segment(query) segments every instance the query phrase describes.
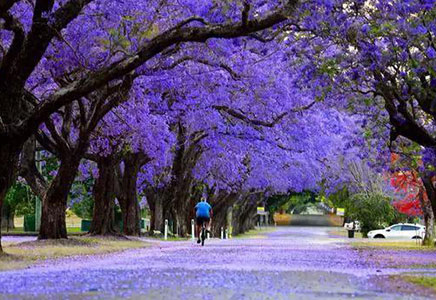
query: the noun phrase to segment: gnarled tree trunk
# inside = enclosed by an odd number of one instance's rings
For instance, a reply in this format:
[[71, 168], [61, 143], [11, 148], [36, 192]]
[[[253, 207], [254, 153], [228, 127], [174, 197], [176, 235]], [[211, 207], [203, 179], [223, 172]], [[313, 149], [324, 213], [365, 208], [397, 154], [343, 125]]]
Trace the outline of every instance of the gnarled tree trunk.
[[225, 229], [229, 229], [227, 222], [227, 217], [229, 210], [234, 204], [238, 200], [238, 196], [236, 193], [228, 194], [224, 194], [220, 193], [216, 198], [212, 198], [210, 202], [213, 208], [212, 233], [213, 231], [214, 236], [220, 236], [221, 232], [221, 228]]
[[123, 233], [127, 235], [133, 235], [140, 236], [140, 209], [137, 197], [137, 182], [138, 174], [142, 166], [149, 161], [149, 158], [145, 155], [141, 153], [135, 153], [133, 154], [127, 154], [124, 159], [124, 171], [120, 177], [120, 188], [119, 195], [117, 195], [121, 208], [123, 225]]
[[423, 242], [424, 245], [430, 246], [434, 246], [435, 244], [435, 227], [434, 229], [435, 223], [434, 214], [429, 202], [427, 201], [426, 200], [423, 206], [422, 205], [423, 209], [424, 220], [426, 228], [425, 236]]
[[186, 130], [181, 123], [177, 123], [177, 139], [178, 147], [175, 154], [172, 167], [172, 179], [166, 190], [164, 203], [168, 203], [168, 207], [172, 212], [175, 217], [175, 226], [179, 235], [182, 236], [190, 235], [191, 221], [195, 204], [195, 199], [191, 195], [191, 191], [194, 183], [193, 170], [203, 151], [199, 143], [207, 135], [200, 133], [196, 136], [190, 137], [189, 144], [187, 141]]
[[32, 137], [28, 139], [24, 145], [22, 153], [21, 152], [19, 171], [19, 175], [26, 180], [26, 182], [31, 188], [34, 194], [35, 194], [41, 199], [43, 199], [48, 188], [48, 185], [45, 179], [36, 166], [35, 154], [36, 150], [36, 139], [33, 135]]
[[163, 232], [164, 224], [164, 218], [163, 199], [159, 197], [157, 197], [155, 202], [154, 211], [154, 229]]
[[125, 198], [122, 200], [120, 202], [122, 214], [123, 228], [123, 232], [125, 235], [138, 236], [140, 235], [140, 211], [139, 204], [136, 198], [136, 193], [133, 195], [132, 193], [128, 192]]
[[92, 235], [113, 235], [117, 234], [114, 223], [115, 192], [114, 188], [116, 179], [115, 172], [115, 164], [117, 163], [112, 157], [98, 159], [98, 163], [99, 176], [95, 183], [93, 191], [94, 200], [93, 217], [89, 233]]
[[2, 218], [1, 219], [1, 229], [4, 230], [9, 231], [9, 230], [14, 228], [14, 218], [15, 212], [13, 208], [9, 205], [5, 203], [4, 203], [2, 208], [1, 211]]
[[177, 232], [179, 236], [184, 237], [190, 235], [191, 223], [191, 219], [194, 218], [193, 212], [194, 210], [195, 202], [194, 198], [190, 197], [190, 193], [192, 181], [192, 178], [189, 178], [180, 183], [177, 187], [176, 192], [173, 196], [173, 213], [175, 218], [176, 224], [175, 223], [176, 228], [175, 233]]
[[161, 189], [155, 189], [151, 188], [146, 191], [147, 201], [149, 205], [151, 213], [150, 224], [150, 232], [157, 231], [164, 232], [164, 212], [163, 205], [164, 207], [163, 190]]
[[40, 232], [38, 238], [41, 239], [56, 239], [67, 238], [66, 221], [66, 214], [65, 216], [68, 194], [74, 181], [80, 163], [81, 157], [77, 152], [70, 155], [72, 156], [62, 158], [60, 167], [57, 174], [50, 185], [42, 202], [42, 212]]
[[[19, 156], [21, 149], [21, 145], [17, 144], [14, 144], [7, 140], [0, 139], [0, 212], [5, 198], [8, 190], [13, 185], [17, 168]], [[2, 252], [1, 239], [1, 229], [0, 232], [0, 252]], [[1, 213], [0, 215], [0, 224], [1, 222]]]
[[262, 194], [250, 194], [241, 201], [237, 203], [234, 207], [232, 217], [234, 218], [232, 219], [233, 233], [234, 235], [241, 234], [255, 227], [255, 222], [254, 217], [255, 219], [258, 204], [262, 201]]
[[433, 184], [432, 177], [427, 176], [422, 179], [428, 198], [428, 202], [420, 195], [421, 204], [423, 212], [426, 229], [426, 234], [423, 242], [425, 245], [434, 246], [435, 234], [435, 230], [434, 226], [435, 220], [434, 220], [436, 213], [436, 193], [435, 188]]

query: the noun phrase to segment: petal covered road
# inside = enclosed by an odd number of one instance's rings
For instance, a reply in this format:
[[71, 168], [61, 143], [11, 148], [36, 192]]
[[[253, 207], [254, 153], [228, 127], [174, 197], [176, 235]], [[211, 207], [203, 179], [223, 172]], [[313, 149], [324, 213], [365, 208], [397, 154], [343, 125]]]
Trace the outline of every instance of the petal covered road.
[[272, 232], [267, 232], [248, 238], [237, 238], [228, 240], [208, 239], [204, 248], [191, 241], [175, 242], [152, 241], [151, 247], [102, 256], [79, 257], [55, 260], [40, 264], [25, 270], [9, 271], [0, 273], [0, 299], [27, 299], [37, 297], [52, 299], [106, 299], [122, 297], [152, 299], [306, 299], [416, 299], [425, 298], [411, 293], [400, 293], [389, 291], [373, 283], [403, 271], [397, 268], [381, 267], [380, 262], [372, 262], [350, 247], [346, 239], [329, 236], [327, 227], [301, 227], [293, 226], [279, 228]]

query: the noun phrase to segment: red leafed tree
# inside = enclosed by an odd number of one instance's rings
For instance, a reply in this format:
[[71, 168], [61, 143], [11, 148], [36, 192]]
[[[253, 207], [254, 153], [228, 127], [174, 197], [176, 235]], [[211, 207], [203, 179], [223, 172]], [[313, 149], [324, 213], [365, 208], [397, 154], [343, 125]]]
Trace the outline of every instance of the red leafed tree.
[[416, 172], [412, 171], [401, 171], [393, 174], [391, 178], [391, 184], [395, 189], [396, 192], [400, 197], [394, 201], [394, 205], [398, 211], [405, 214], [409, 216], [418, 216], [422, 215], [422, 210], [421, 201], [420, 197], [423, 197], [422, 201], [428, 201], [427, 195], [425, 189], [421, 180], [418, 176]]
[[[416, 170], [411, 169], [397, 172], [391, 175], [391, 184], [399, 196], [395, 202], [394, 200], [394, 205], [398, 211], [410, 216], [422, 216], [423, 218], [426, 229], [423, 243], [424, 245], [433, 246], [435, 245], [434, 240], [435, 236], [434, 227], [434, 215], [430, 201], [428, 197], [427, 191], [422, 178]], [[398, 154], [392, 154], [391, 163], [394, 164], [400, 161], [400, 157]], [[432, 183], [436, 182], [436, 177], [432, 177]]]

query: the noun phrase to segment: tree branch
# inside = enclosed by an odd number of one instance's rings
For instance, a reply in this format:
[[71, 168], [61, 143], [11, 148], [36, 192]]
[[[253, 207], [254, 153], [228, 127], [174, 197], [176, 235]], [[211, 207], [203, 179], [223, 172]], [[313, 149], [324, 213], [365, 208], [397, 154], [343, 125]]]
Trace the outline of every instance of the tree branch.
[[269, 127], [273, 127], [279, 123], [282, 119], [290, 113], [295, 113], [310, 109], [316, 102], [317, 101], [314, 101], [309, 104], [305, 106], [293, 109], [289, 111], [280, 114], [271, 121], [267, 121], [255, 119], [253, 119], [247, 116], [243, 113], [241, 113], [237, 111], [226, 106], [221, 106], [215, 105], [211, 107], [219, 111], [222, 111], [237, 119], [241, 120], [245, 122], [256, 126]]
[[79, 110], [80, 128], [85, 128], [87, 124], [87, 115], [85, 106], [82, 99], [80, 99], [76, 102], [78, 102]]
[[70, 103], [64, 107], [64, 113], [61, 131], [62, 135], [65, 140], [68, 140], [71, 128], [72, 118], [73, 111], [72, 104]]
[[173, 31], [181, 29], [183, 27], [188, 24], [196, 21], [201, 23], [204, 25], [211, 25], [207, 22], [206, 22], [204, 18], [196, 16], [192, 16], [194, 17], [191, 17], [182, 21], [170, 29], [169, 30], [169, 31]]
[[35, 7], [34, 5], [33, 20], [33, 24], [44, 21], [42, 20], [46, 18], [42, 16], [45, 13], [49, 14], [52, 9], [54, 4], [54, 0], [36, 0]]
[[57, 149], [57, 145], [56, 144], [46, 133], [41, 130], [40, 129], [36, 135], [36, 138], [38, 142], [43, 148], [51, 153], [56, 156], [58, 156], [60, 155]]
[[244, 1], [243, 5], [242, 18], [242, 26], [245, 27], [248, 25], [249, 12], [251, 8], [250, 3], [249, 5], [248, 1]]
[[0, 15], [5, 20], [4, 27], [6, 30], [10, 30], [14, 33], [14, 37], [12, 42], [6, 54], [3, 58], [1, 68], [9, 68], [16, 58], [20, 52], [22, 47], [25, 40], [25, 33], [21, 23], [16, 19], [8, 12], [5, 12]]
[[25, 142], [23, 149], [20, 160], [19, 175], [25, 179], [27, 183], [31, 188], [34, 193], [41, 199], [43, 199], [48, 188], [48, 184], [43, 176], [36, 167], [35, 155], [36, 147], [36, 142], [34, 136]]
[[14, 81], [14, 85], [18, 87], [24, 87], [25, 83], [30, 75], [38, 64], [45, 53], [48, 46], [54, 37], [74, 19], [79, 15], [85, 5], [93, 0], [70, 0], [53, 13], [53, 21], [49, 23], [47, 18], [43, 17], [42, 12], [47, 12], [51, 11], [53, 0], [38, 0], [35, 6], [35, 12], [31, 29], [26, 38], [24, 45], [20, 50], [20, 52], [13, 60], [1, 65], [0, 70], [0, 86], [5, 86], [7, 82]]
[[[96, 110], [94, 114], [90, 118], [90, 120], [87, 127], [87, 131], [90, 132], [94, 130], [100, 120], [110, 111], [120, 103], [128, 99], [129, 92], [133, 84], [133, 76], [126, 76], [124, 80], [118, 85], [114, 87], [110, 88], [100, 101], [102, 101], [102, 103], [99, 110]], [[110, 99], [105, 103], [103, 101], [108, 98]]]
[[47, 128], [49, 131], [51, 136], [55, 142], [55, 143], [57, 147], [56, 147], [61, 155], [65, 154], [68, 155], [70, 147], [69, 143], [59, 134], [54, 123], [53, 122], [51, 118], [49, 118], [45, 123]]
[[229, 73], [231, 77], [235, 80], [239, 80], [240, 79], [240, 75], [235, 72], [231, 67], [224, 63], [221, 63], [215, 64], [211, 62], [204, 59], [201, 59], [195, 58], [191, 56], [184, 56], [167, 66], [159, 67], [159, 66], [152, 69], [148, 71], [140, 72], [136, 72], [134, 77], [145, 76], [150, 72], [154, 72], [160, 70], [170, 70], [185, 62], [190, 61], [203, 64], [209, 66], [214, 67], [218, 67], [223, 69]]
[[[171, 46], [179, 43], [188, 42], [204, 42], [211, 38], [218, 38], [229, 39], [248, 35], [254, 32], [263, 30], [279, 23], [286, 21], [289, 13], [294, 10], [299, 0], [291, 0], [289, 3], [289, 11], [280, 10], [261, 19], [248, 21], [246, 27], [241, 24], [233, 23], [222, 25], [210, 25], [203, 27], [192, 27], [166, 31], [153, 39], [139, 50], [135, 55], [117, 62], [108, 67], [93, 73], [89, 73], [86, 77], [60, 89], [43, 102], [43, 103], [34, 113], [34, 114], [23, 123], [20, 131], [29, 135], [44, 121], [55, 111], [64, 105], [95, 90], [111, 80], [121, 77], [137, 68], [147, 61]], [[82, 4], [87, 1], [81, 1]]]
[[3, 16], [3, 13], [7, 12], [15, 3], [19, 1], [20, 0], [0, 0], [0, 15]]

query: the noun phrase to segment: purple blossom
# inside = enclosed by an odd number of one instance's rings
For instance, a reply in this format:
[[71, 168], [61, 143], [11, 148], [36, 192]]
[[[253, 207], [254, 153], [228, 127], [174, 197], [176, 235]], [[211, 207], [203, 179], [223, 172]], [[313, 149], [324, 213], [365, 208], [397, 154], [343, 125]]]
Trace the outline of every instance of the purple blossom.
[[432, 59], [436, 58], [436, 53], [435, 49], [431, 46], [427, 48], [426, 53], [429, 59]]
[[361, 29], [362, 33], [367, 34], [370, 30], [371, 28], [369, 24], [366, 24], [362, 25]]

